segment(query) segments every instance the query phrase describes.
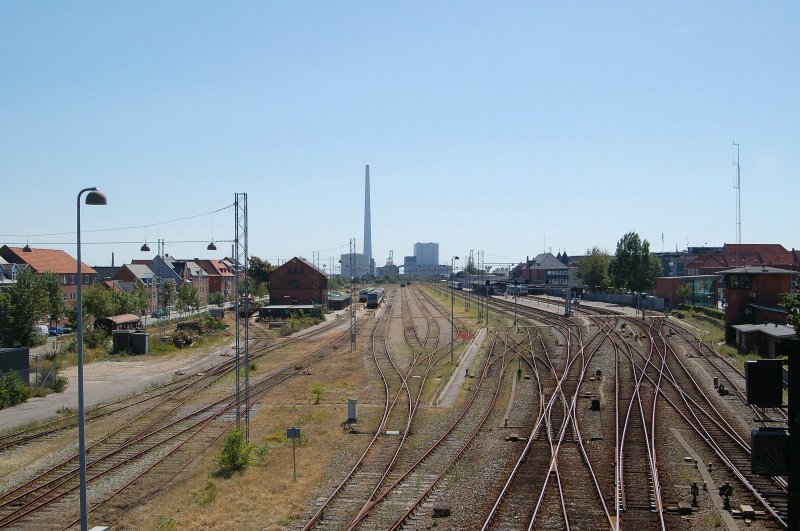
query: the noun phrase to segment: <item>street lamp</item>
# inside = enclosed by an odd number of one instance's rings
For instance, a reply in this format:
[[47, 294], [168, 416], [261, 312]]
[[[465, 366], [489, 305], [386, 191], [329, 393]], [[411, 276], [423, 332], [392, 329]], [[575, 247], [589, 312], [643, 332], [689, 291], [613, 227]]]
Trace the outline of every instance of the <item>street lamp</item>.
[[82, 189], [77, 196], [77, 333], [78, 377], [78, 411], [79, 445], [80, 493], [81, 531], [88, 531], [87, 488], [86, 465], [85, 416], [84, 402], [83, 349], [82, 283], [81, 264], [81, 240], [80, 217], [81, 197], [85, 192], [89, 192], [84, 200], [87, 205], [107, 205], [107, 197], [95, 187]]
[[451, 291], [451, 342], [450, 346], [451, 354], [451, 366], [454, 366], [454, 336], [455, 332], [454, 313], [454, 261], [459, 259], [458, 255], [451, 258], [451, 281], [450, 285]]

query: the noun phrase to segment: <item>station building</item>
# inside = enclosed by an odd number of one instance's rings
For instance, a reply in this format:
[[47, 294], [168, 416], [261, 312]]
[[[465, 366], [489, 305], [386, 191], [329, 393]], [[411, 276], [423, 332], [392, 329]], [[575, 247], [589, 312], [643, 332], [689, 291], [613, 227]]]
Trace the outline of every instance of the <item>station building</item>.
[[[655, 278], [655, 296], [664, 299], [665, 309], [673, 308], [682, 303], [697, 306], [717, 308], [720, 297], [720, 275], [695, 275], [691, 276], [672, 276]], [[678, 293], [679, 288], [688, 284], [690, 288], [688, 297], [683, 301], [679, 300]]]
[[294, 257], [283, 264], [270, 273], [270, 305], [319, 305], [326, 309], [328, 302], [328, 279], [325, 273], [321, 271], [304, 258]]
[[734, 342], [737, 333], [733, 327], [737, 325], [773, 324], [786, 325], [788, 313], [780, 304], [782, 294], [792, 291], [798, 274], [794, 271], [763, 266], [749, 266], [726, 270], [721, 273], [725, 299], [725, 316], [726, 338], [729, 342]]

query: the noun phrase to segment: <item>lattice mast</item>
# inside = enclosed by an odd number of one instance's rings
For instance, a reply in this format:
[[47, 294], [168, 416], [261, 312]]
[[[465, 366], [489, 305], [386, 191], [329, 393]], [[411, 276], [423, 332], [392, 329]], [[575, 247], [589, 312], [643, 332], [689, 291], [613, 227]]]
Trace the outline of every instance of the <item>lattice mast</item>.
[[244, 362], [244, 411], [245, 437], [249, 442], [249, 402], [250, 398], [249, 381], [249, 318], [251, 311], [250, 287], [248, 276], [249, 255], [248, 250], [248, 228], [247, 193], [236, 193], [235, 198], [235, 223], [234, 258], [236, 266], [236, 301], [235, 305], [236, 319], [236, 353], [235, 357], [236, 387], [236, 424], [239, 429], [242, 418], [242, 402], [241, 367]]

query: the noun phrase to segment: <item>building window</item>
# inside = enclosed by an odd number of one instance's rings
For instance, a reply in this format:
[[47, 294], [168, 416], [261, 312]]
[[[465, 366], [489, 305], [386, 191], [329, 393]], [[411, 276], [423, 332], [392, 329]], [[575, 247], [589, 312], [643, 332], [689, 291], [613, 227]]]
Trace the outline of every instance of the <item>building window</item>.
[[63, 293], [63, 300], [66, 301], [67, 301], [67, 294], [65, 293]]
[[728, 275], [728, 287], [731, 289], [751, 289], [751, 279], [749, 275]]
[[84, 284], [86, 284], [86, 285], [90, 284], [90, 275], [85, 275], [84, 280]]
[[63, 275], [63, 285], [67, 285], [68, 281], [68, 279], [67, 275]]
[[70, 284], [75, 284], [76, 282], [75, 275], [70, 275]]
[[70, 295], [70, 300], [73, 301], [75, 300], [75, 294], [76, 296], [75, 292], [71, 292]]
[[295, 289], [299, 289], [300, 285], [299, 280], [290, 280], [289, 283], [289, 287]]

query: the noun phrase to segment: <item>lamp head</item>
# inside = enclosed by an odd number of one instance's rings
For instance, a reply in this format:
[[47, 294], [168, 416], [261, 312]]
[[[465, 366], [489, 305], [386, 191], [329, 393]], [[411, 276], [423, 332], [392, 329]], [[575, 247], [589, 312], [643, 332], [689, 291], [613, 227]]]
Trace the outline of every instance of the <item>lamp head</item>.
[[98, 190], [94, 190], [89, 192], [86, 196], [85, 200], [85, 204], [90, 205], [107, 205], [107, 198], [104, 193]]
[[28, 253], [32, 252], [32, 249], [29, 244], [26, 243], [26, 244], [23, 249], [23, 252]]
[[213, 241], [207, 246], [207, 250], [217, 250], [217, 248]]
[[145, 243], [141, 246], [140, 250], [143, 252], [148, 252], [150, 251], [150, 247]]

